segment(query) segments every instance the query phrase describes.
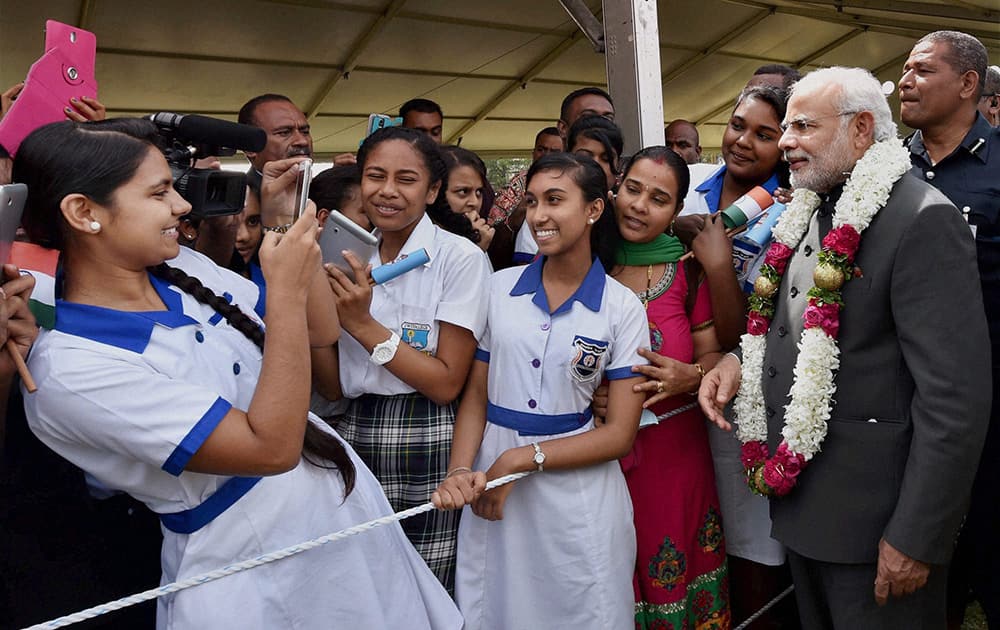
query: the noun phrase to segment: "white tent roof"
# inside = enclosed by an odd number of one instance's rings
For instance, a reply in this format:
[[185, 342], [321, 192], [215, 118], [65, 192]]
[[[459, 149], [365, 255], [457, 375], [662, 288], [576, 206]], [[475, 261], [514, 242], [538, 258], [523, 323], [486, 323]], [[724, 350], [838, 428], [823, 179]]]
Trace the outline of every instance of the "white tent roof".
[[[487, 155], [511, 155], [529, 150], [537, 129], [554, 123], [563, 95], [580, 86], [605, 84], [604, 56], [594, 51], [557, 0], [171, 0], [0, 0], [0, 89], [19, 81], [42, 51], [44, 20], [55, 19], [94, 31], [98, 39], [97, 75], [100, 98], [115, 116], [165, 110], [208, 114], [232, 119], [243, 102], [261, 92], [288, 94], [312, 119], [316, 152], [325, 155], [356, 149], [369, 112], [394, 113], [405, 100], [420, 95], [439, 102], [446, 115], [444, 137]], [[992, 64], [1000, 60], [1000, 0], [925, 1], [822, 0], [658, 0], [665, 119], [684, 118], [697, 122], [707, 151], [717, 147], [734, 98], [756, 66], [779, 62], [805, 69], [829, 65], [856, 65], [870, 68], [882, 80], [897, 80], [906, 53], [921, 34], [944, 27], [978, 36], [987, 46]], [[600, 19], [600, 0], [585, 0]]]

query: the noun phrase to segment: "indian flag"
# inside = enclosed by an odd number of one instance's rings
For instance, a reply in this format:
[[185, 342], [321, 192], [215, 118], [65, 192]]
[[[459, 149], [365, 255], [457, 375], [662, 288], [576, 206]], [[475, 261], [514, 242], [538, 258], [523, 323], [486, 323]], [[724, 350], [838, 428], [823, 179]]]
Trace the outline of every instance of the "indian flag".
[[55, 320], [55, 278], [60, 251], [48, 249], [33, 244], [21, 242], [15, 242], [12, 247], [10, 261], [18, 267], [22, 273], [27, 273], [35, 277], [35, 286], [29, 301], [29, 307], [36, 319], [39, 326], [48, 329], [54, 328]]

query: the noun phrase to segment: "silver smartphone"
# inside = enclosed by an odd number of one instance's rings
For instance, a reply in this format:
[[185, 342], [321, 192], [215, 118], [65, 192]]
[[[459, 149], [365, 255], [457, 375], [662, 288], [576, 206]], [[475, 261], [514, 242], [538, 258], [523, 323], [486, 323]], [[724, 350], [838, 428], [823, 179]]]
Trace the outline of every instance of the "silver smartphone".
[[305, 209], [309, 200], [309, 192], [312, 176], [312, 169], [313, 163], [311, 159], [307, 159], [298, 164], [299, 171], [297, 176], [295, 204], [293, 212], [293, 224], [301, 216]]
[[12, 247], [22, 215], [28, 191], [26, 184], [10, 184], [0, 186], [0, 264], [6, 264], [10, 258]]
[[336, 210], [332, 210], [325, 224], [319, 240], [324, 263], [331, 263], [350, 274], [351, 269], [341, 252], [346, 250], [352, 252], [363, 265], [367, 263], [378, 248], [378, 238]]

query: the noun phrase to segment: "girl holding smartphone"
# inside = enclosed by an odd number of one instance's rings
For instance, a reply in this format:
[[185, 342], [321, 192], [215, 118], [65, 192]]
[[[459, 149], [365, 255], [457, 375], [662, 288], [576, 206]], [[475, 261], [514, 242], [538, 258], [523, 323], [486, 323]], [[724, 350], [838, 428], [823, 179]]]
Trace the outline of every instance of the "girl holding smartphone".
[[[314, 365], [339, 375], [340, 391], [320, 391], [332, 401], [342, 396], [353, 399], [337, 428], [377, 476], [396, 511], [424, 503], [447, 472], [455, 414], [455, 401], [463, 389], [486, 318], [485, 289], [490, 271], [488, 258], [473, 242], [436, 226], [427, 210], [437, 199], [447, 170], [436, 145], [425, 133], [393, 126], [376, 132], [367, 138], [358, 153], [362, 202], [379, 238], [378, 250], [366, 262], [346, 253], [354, 271], [350, 275], [333, 266], [326, 267], [344, 331], [337, 355], [323, 350], [314, 353]], [[432, 512], [404, 520], [402, 528], [443, 584], [453, 587], [458, 512]], [[371, 287], [370, 267], [398, 260], [422, 248], [428, 252], [431, 261], [392, 280]]]
[[[30, 368], [43, 387], [24, 399], [30, 427], [42, 441], [107, 487], [127, 492], [159, 514], [164, 532], [162, 552], [163, 583], [181, 580], [387, 514], [391, 510], [377, 482], [352, 450], [308, 411], [310, 385], [308, 348], [334, 344], [340, 331], [335, 317], [307, 318], [307, 305], [333, 307], [321, 273], [314, 212], [302, 216], [284, 235], [267, 234], [259, 253], [267, 283], [267, 333], [252, 308], [259, 296], [256, 285], [177, 243], [177, 222], [191, 207], [173, 188], [170, 170], [155, 143], [156, 130], [147, 120], [127, 119], [84, 125], [71, 122], [50, 124], [32, 133], [20, 147], [13, 176], [31, 190], [23, 222], [31, 241], [62, 251], [62, 280], [57, 292], [55, 329], [42, 331], [30, 357]], [[396, 525], [160, 598], [157, 619], [158, 628], [313, 628], [336, 621], [348, 627], [460, 628], [460, 616]], [[294, 179], [298, 157], [267, 164], [263, 181], [278, 197]]]

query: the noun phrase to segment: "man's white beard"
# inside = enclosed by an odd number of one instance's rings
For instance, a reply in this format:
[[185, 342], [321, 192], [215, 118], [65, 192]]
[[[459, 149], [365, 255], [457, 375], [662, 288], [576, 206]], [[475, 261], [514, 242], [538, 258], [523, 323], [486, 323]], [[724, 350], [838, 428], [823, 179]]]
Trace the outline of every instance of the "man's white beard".
[[795, 153], [808, 156], [807, 166], [791, 173], [790, 178], [793, 189], [804, 188], [819, 193], [828, 192], [836, 185], [844, 181], [856, 163], [850, 143], [849, 137], [838, 134], [836, 141], [818, 155], [809, 154], [800, 150]]

